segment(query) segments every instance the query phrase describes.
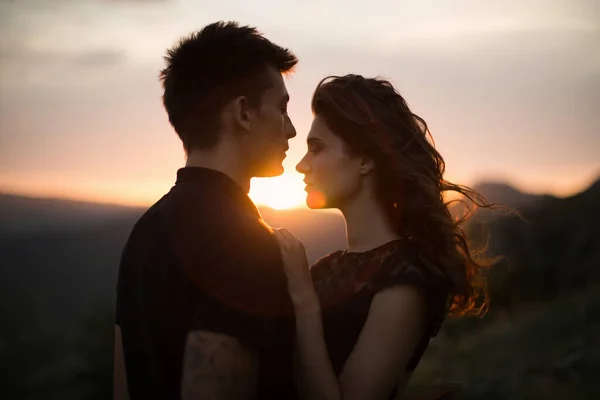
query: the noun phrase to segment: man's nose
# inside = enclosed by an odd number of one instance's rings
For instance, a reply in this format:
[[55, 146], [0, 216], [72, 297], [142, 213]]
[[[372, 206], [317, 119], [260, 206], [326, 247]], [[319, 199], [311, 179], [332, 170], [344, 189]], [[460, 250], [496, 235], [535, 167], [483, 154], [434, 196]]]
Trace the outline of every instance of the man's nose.
[[286, 115], [285, 126], [284, 126], [286, 137], [289, 139], [293, 138], [297, 135], [296, 130], [288, 115], [287, 117]]

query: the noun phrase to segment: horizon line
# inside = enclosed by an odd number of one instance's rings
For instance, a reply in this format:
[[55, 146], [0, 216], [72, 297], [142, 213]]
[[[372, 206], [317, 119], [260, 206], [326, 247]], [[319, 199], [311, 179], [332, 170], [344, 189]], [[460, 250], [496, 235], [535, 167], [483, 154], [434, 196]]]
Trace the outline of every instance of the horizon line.
[[[34, 200], [44, 200], [67, 201], [99, 205], [128, 208], [147, 208], [153, 205], [158, 199], [151, 201], [130, 201], [114, 199], [104, 199], [93, 196], [74, 196], [45, 193], [33, 190], [12, 190], [6, 187], [0, 187], [0, 195], [26, 198]], [[596, 183], [600, 181], [600, 175], [596, 175], [596, 177], [592, 179], [582, 188], [564, 195], [560, 195], [548, 191], [540, 192], [524, 190], [509, 180], [495, 179], [480, 179], [471, 187], [475, 188], [480, 185], [487, 184], [505, 185], [514, 189], [524, 194], [538, 195], [542, 196], [547, 195], [562, 199], [572, 197], [586, 191]], [[266, 208], [278, 211], [281, 210], [295, 210], [297, 209], [306, 210], [310, 209], [305, 203], [285, 208], [276, 208], [263, 203], [252, 200], [257, 207], [262, 208]]]
[[[0, 196], [8, 196], [36, 200], [61, 201], [104, 206], [109, 206], [135, 209], [151, 207], [155, 202], [123, 202], [107, 200], [83, 196], [83, 197], [70, 196], [66, 195], [58, 195], [12, 190], [0, 187]], [[258, 202], [253, 201], [258, 208], [266, 208], [277, 211], [284, 210], [309, 209], [306, 204], [283, 208], [277, 208]]]

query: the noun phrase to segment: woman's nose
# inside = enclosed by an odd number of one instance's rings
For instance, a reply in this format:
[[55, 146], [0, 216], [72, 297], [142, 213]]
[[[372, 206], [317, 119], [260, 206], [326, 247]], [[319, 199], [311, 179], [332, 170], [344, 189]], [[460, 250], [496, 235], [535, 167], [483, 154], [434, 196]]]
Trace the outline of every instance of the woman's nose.
[[306, 175], [308, 173], [310, 169], [308, 163], [306, 159], [306, 157], [307, 159], [306, 154], [298, 164], [297, 163], [296, 170], [298, 172]]

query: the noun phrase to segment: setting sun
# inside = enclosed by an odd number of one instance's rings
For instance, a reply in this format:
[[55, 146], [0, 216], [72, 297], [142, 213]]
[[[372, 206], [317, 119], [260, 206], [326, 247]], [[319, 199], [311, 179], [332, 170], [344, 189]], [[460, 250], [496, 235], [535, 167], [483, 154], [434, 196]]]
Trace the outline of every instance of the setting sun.
[[252, 179], [249, 195], [254, 202], [258, 205], [263, 205], [280, 210], [301, 207], [305, 205], [306, 193], [304, 190], [303, 176], [295, 172], [293, 173], [285, 173], [279, 177], [269, 178], [256, 178]]

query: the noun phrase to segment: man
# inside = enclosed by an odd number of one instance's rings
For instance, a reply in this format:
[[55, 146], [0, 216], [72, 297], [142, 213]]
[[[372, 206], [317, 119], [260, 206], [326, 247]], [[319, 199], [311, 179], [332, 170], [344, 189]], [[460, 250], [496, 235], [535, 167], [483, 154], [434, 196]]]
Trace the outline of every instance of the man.
[[291, 305], [276, 240], [247, 195], [251, 178], [281, 175], [289, 140], [297, 134], [287, 114], [288, 95], [282, 75], [291, 72], [298, 60], [291, 52], [272, 43], [252, 28], [218, 21], [180, 41], [166, 56], [166, 67], [161, 74], [164, 91], [163, 102], [171, 123], [183, 143], [187, 156], [186, 166], [178, 171], [176, 183], [170, 191], [144, 214], [134, 227], [122, 255], [117, 292], [117, 314], [115, 332], [115, 398], [146, 399], [282, 399], [292, 397], [291, 372], [294, 328]]

